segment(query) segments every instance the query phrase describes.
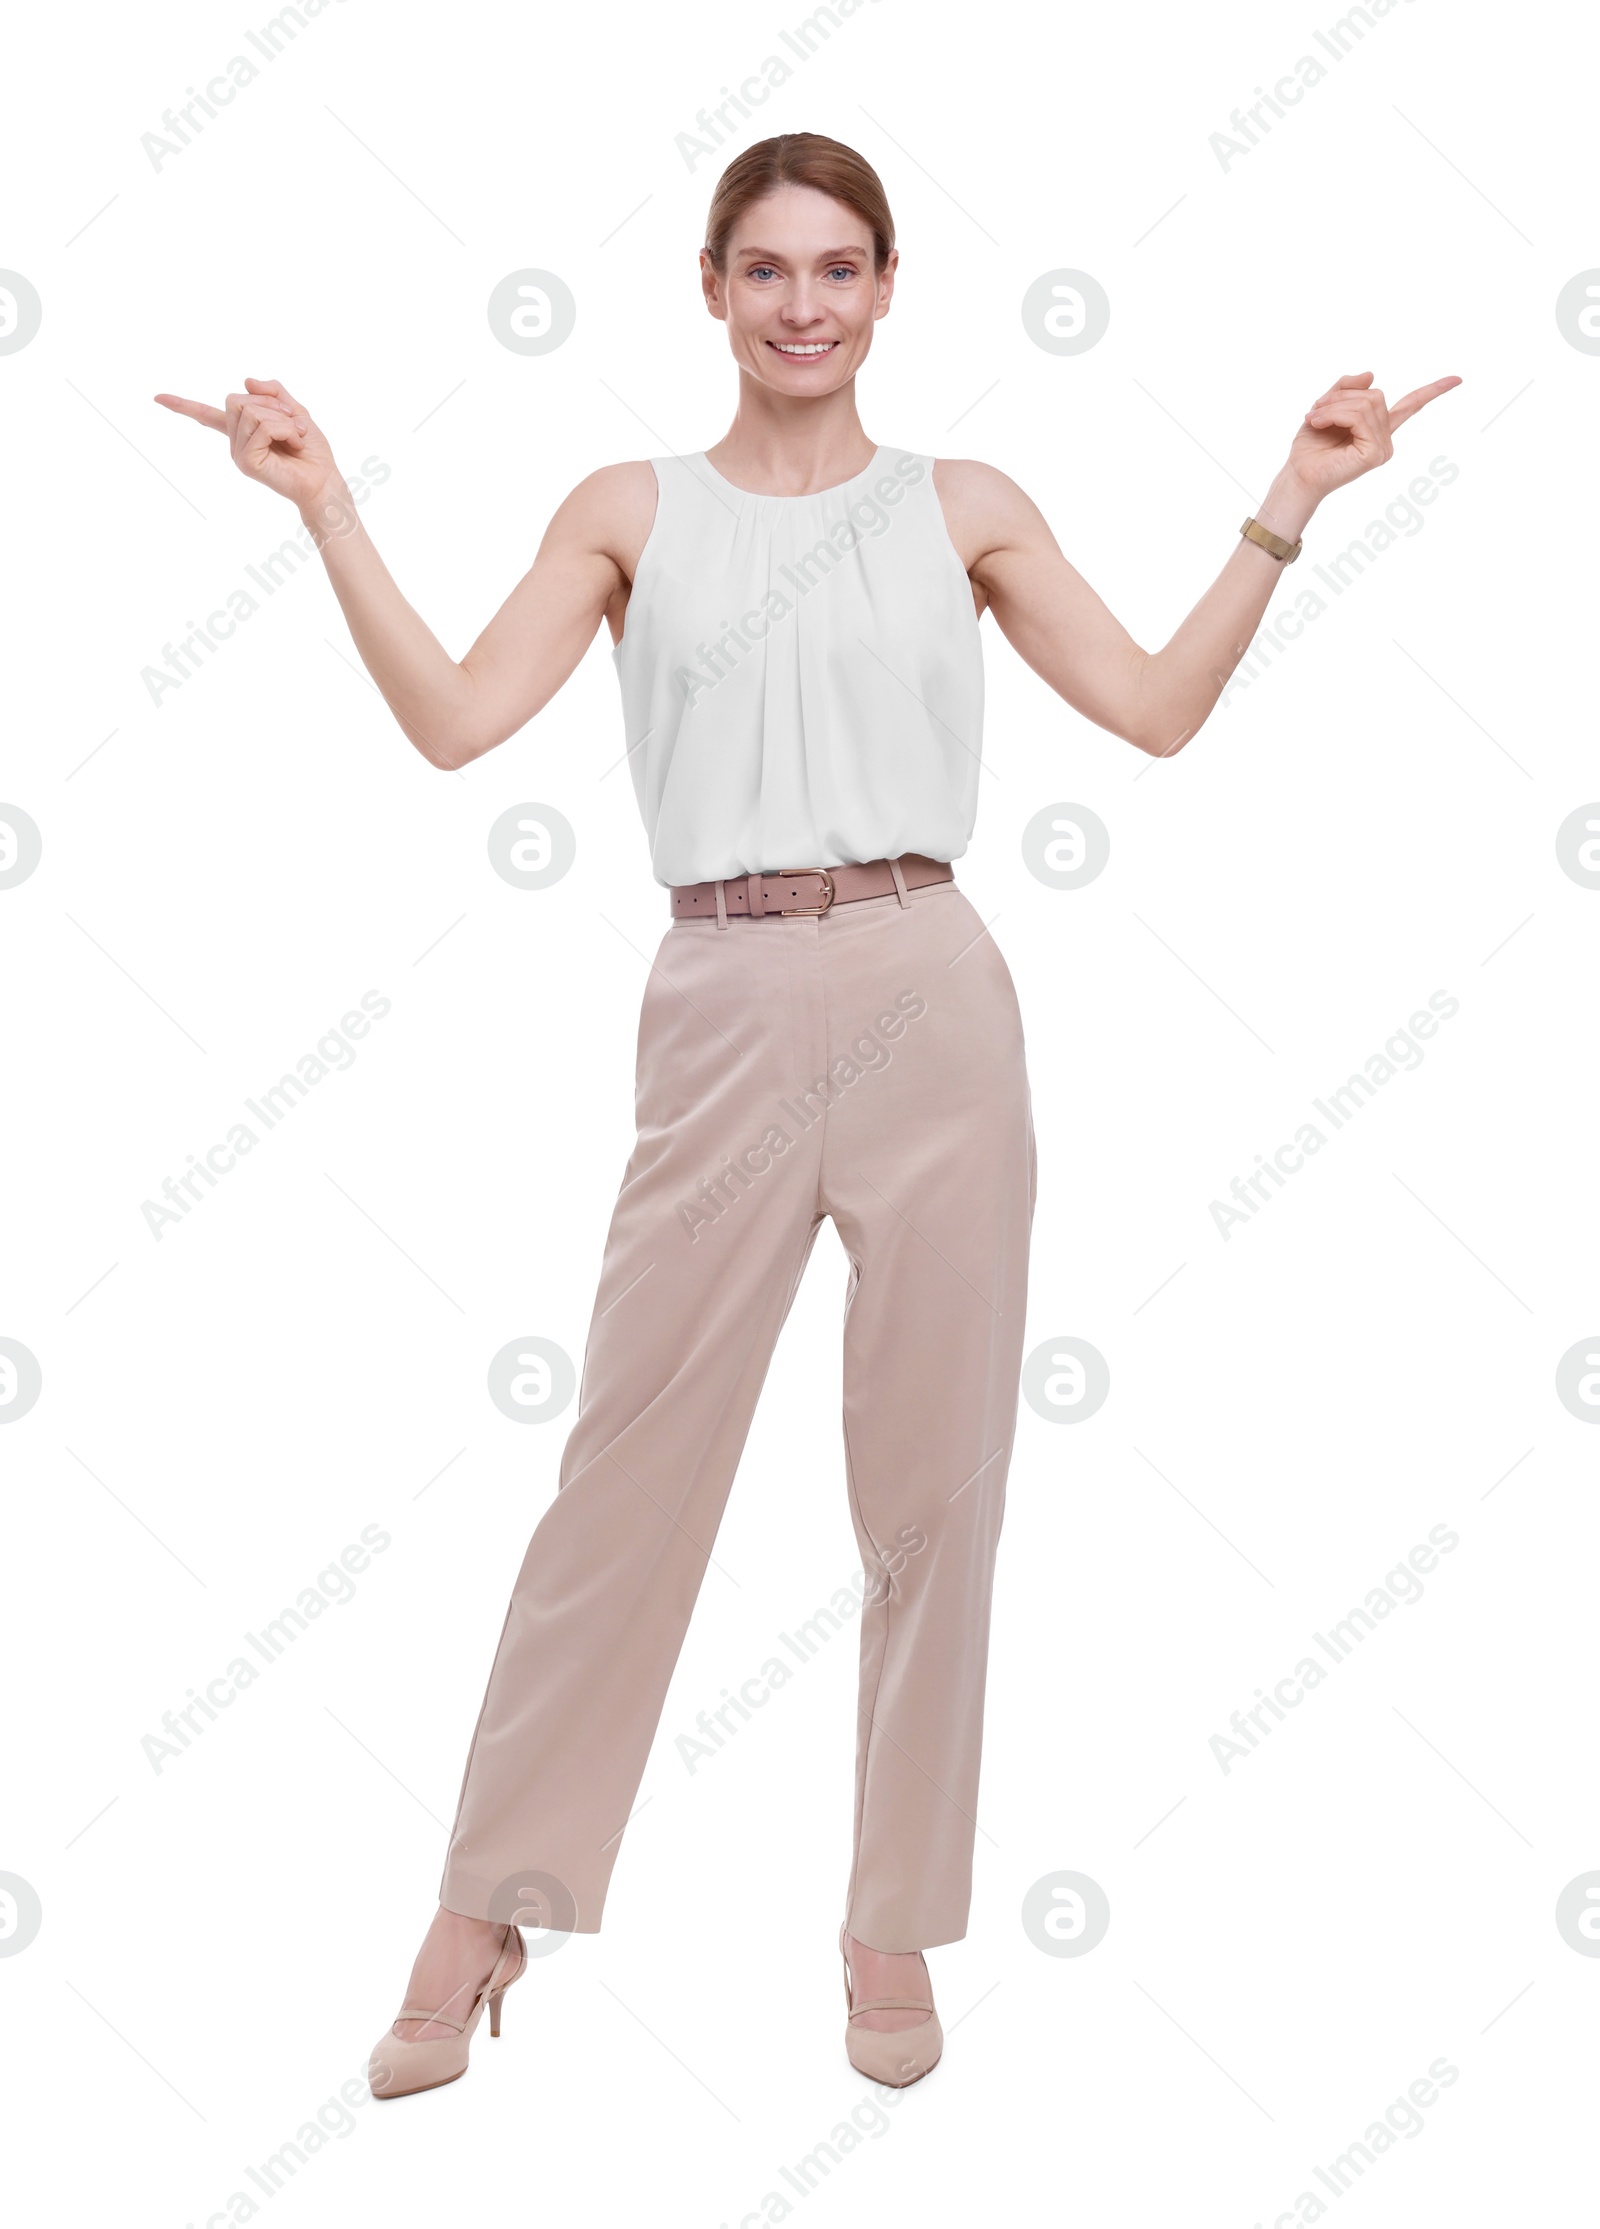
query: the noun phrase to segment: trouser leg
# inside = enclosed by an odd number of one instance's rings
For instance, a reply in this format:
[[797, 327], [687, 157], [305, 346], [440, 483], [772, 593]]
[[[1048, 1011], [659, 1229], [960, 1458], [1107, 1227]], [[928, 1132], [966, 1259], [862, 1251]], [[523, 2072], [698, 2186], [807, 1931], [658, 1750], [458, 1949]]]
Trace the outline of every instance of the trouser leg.
[[767, 1366], [824, 1212], [832, 1214], [851, 1261], [845, 1332], [844, 1428], [852, 1520], [870, 1583], [864, 1608], [850, 1932], [885, 1951], [929, 1947], [966, 1931], [992, 1579], [1017, 1402], [1035, 1164], [1020, 1020], [1009, 973], [963, 893], [938, 887], [809, 921], [678, 924], [663, 940], [639, 1018], [638, 1133], [612, 1223], [558, 1495], [538, 1526], [517, 1582], [469, 1757], [440, 1897], [450, 1909], [503, 1920], [519, 1909], [563, 1929], [597, 1930], [612, 1869]]
[[820, 1224], [815, 1198], [824, 1124], [803, 1125], [779, 1112], [824, 1057], [823, 1015], [812, 949], [784, 925], [735, 920], [725, 932], [709, 922], [676, 923], [663, 939], [641, 1006], [636, 1089], [638, 1132], [611, 1223], [583, 1367], [579, 1412], [563, 1453], [558, 1493], [537, 1526], [516, 1582], [467, 1764], [439, 1896], [447, 1908], [470, 1915], [597, 1932], [611, 1873], [767, 1367]]
[[964, 893], [935, 886], [901, 907], [862, 908], [824, 920], [821, 935], [832, 1071], [841, 1081], [824, 1143], [820, 1193], [851, 1258], [845, 1322], [844, 1431], [851, 1515], [870, 1584], [862, 1615], [855, 1827], [847, 1922], [857, 1939], [887, 1952], [926, 1948], [966, 1933], [976, 1816], [992, 1582], [1017, 1411], [1036, 1162], [1020, 1015], [1008, 968]]

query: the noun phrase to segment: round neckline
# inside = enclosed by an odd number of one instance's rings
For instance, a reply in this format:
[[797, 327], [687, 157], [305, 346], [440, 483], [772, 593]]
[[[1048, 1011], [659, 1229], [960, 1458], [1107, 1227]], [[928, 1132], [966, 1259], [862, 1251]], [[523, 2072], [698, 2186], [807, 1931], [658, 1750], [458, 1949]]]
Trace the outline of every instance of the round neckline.
[[710, 461], [706, 452], [698, 452], [699, 460], [720, 484], [734, 493], [753, 501], [787, 503], [806, 502], [853, 487], [871, 475], [878, 467], [885, 453], [883, 445], [878, 445], [866, 467], [845, 481], [828, 487], [799, 494], [780, 494], [744, 489], [727, 479]]

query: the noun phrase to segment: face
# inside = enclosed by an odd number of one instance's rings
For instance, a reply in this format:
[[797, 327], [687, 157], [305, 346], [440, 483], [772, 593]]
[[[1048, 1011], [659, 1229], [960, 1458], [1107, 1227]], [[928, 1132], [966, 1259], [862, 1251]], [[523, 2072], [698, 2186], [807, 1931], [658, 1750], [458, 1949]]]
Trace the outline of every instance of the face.
[[779, 393], [802, 397], [822, 395], [848, 383], [868, 353], [874, 322], [888, 312], [898, 252], [891, 250], [882, 274], [874, 274], [871, 229], [851, 207], [809, 187], [783, 186], [745, 210], [729, 243], [725, 273], [720, 279], [702, 250], [702, 282], [708, 309], [728, 325], [731, 350], [745, 372]]

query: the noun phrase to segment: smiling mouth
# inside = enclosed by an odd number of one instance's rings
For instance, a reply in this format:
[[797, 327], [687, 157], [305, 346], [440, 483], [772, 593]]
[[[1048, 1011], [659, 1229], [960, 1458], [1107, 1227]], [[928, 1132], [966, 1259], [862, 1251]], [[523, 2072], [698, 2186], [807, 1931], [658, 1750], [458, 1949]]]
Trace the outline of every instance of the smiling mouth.
[[792, 361], [818, 361], [830, 355], [840, 344], [836, 341], [792, 343], [782, 343], [768, 340], [765, 345]]

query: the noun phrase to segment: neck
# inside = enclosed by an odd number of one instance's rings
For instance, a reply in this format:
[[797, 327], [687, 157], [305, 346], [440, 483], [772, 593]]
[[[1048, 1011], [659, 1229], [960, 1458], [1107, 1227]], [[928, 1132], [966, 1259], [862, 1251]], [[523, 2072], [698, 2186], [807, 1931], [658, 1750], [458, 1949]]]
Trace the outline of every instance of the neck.
[[741, 392], [734, 419], [724, 437], [706, 453], [713, 467], [738, 485], [771, 494], [804, 494], [840, 484], [862, 472], [871, 462], [876, 445], [866, 436], [857, 414], [853, 383], [816, 400], [778, 397], [741, 374]]

